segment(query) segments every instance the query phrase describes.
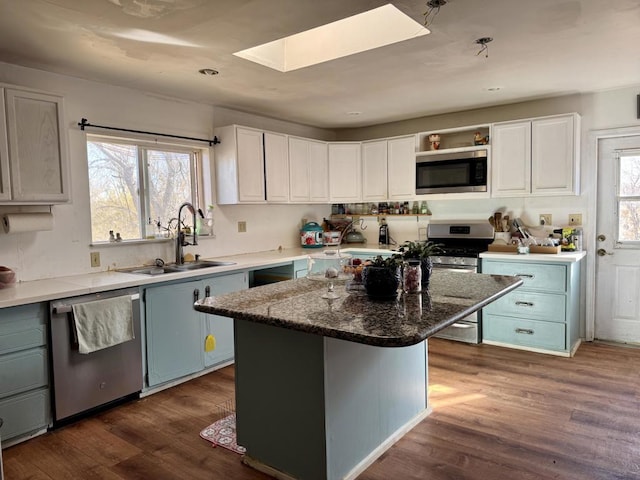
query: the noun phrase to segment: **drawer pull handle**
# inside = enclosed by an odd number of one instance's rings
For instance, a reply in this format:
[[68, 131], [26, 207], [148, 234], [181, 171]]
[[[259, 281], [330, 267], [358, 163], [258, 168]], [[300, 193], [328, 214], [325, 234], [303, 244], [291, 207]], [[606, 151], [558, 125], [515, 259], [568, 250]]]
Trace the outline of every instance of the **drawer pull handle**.
[[533, 335], [534, 333], [535, 332], [531, 329], [516, 328], [515, 331], [516, 333], [521, 334]]
[[517, 301], [514, 303], [518, 306], [534, 307], [534, 303], [530, 302], [521, 301]]
[[516, 274], [515, 276], [522, 278], [532, 279], [535, 278], [535, 275], [531, 274]]

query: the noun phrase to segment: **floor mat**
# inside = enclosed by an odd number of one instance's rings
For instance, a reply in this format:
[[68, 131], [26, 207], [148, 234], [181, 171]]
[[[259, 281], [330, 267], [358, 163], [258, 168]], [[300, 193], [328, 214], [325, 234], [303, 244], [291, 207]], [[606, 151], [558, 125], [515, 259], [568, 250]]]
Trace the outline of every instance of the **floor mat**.
[[247, 450], [243, 447], [236, 444], [236, 433], [235, 422], [236, 418], [235, 413], [233, 413], [215, 422], [201, 431], [200, 436], [204, 439], [211, 442], [214, 447], [219, 445], [236, 453], [240, 454], [244, 454]]

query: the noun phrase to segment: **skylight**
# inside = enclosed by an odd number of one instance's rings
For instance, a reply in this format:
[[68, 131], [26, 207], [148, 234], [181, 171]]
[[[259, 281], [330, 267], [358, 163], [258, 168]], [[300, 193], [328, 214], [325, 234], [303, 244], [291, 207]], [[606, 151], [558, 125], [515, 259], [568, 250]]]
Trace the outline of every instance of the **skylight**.
[[428, 34], [429, 30], [390, 4], [378, 8], [302, 32], [254, 47], [234, 53], [237, 56], [282, 72], [286, 72], [310, 66]]

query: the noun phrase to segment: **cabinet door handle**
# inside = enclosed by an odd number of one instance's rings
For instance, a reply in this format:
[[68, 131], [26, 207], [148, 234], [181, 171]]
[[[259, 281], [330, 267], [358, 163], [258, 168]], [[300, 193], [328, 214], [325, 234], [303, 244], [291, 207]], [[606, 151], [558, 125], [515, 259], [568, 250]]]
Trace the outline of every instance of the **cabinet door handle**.
[[532, 274], [517, 274], [514, 276], [522, 278], [524, 278], [532, 279], [536, 276]]
[[534, 334], [534, 330], [530, 329], [516, 328], [515, 331], [516, 333], [521, 334], [533, 335]]
[[523, 301], [517, 301], [516, 300], [515, 305], [520, 306], [533, 307], [535, 303]]
[[193, 294], [194, 302], [198, 301], [199, 299], [200, 292], [198, 288], [194, 289]]
[[205, 298], [206, 298], [210, 297], [211, 289], [211, 288], [208, 284], [205, 288]]

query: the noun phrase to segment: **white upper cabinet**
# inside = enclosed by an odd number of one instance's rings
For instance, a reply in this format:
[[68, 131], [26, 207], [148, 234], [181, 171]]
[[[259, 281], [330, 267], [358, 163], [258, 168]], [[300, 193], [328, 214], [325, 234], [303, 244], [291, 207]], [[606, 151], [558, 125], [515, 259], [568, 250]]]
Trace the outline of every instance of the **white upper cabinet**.
[[265, 192], [264, 161], [263, 138], [263, 132], [239, 127], [236, 131], [237, 167], [237, 177], [238, 198], [239, 202], [262, 202], [266, 201]]
[[300, 203], [327, 203], [329, 199], [329, 183], [328, 162], [327, 143], [294, 137], [289, 137], [289, 178], [290, 198], [291, 202]]
[[329, 202], [329, 172], [328, 149], [326, 142], [309, 141], [309, 178], [310, 182], [309, 191], [309, 202]]
[[504, 123], [494, 125], [492, 130], [493, 138], [491, 166], [492, 178], [492, 196], [517, 196], [530, 195], [531, 175], [531, 121], [521, 122]]
[[391, 199], [398, 200], [412, 200], [415, 196], [415, 149], [416, 137], [412, 136], [393, 138], [362, 143], [362, 200], [367, 202]]
[[288, 139], [286, 135], [268, 132], [264, 132], [264, 139], [265, 168], [266, 182], [266, 198], [268, 202], [272, 202], [285, 203], [289, 201], [289, 168]]
[[286, 135], [234, 125], [215, 129], [215, 135], [222, 141], [215, 149], [217, 200], [219, 204], [256, 203], [264, 203], [268, 202], [281, 203], [288, 202], [289, 195], [288, 166], [288, 144]]
[[492, 174], [492, 197], [575, 195], [579, 194], [579, 124], [580, 118], [577, 113], [532, 119], [524, 121], [493, 124], [493, 144], [491, 168]]
[[568, 195], [579, 194], [579, 129], [579, 115], [566, 115], [555, 117], [536, 119], [532, 120], [532, 149], [531, 190], [533, 195]]
[[0, 200], [25, 204], [49, 204], [69, 201], [68, 175], [68, 150], [64, 125], [63, 98], [58, 96], [11, 88], [6, 88], [2, 91], [4, 103], [0, 118]]
[[387, 166], [388, 188], [388, 198], [396, 200], [410, 200], [415, 198], [415, 182], [416, 162], [415, 158], [416, 146], [416, 137], [413, 135], [405, 137], [393, 138], [387, 141]]
[[368, 202], [382, 200], [386, 200], [388, 196], [387, 183], [387, 140], [374, 141], [362, 143], [362, 200]]
[[354, 202], [359, 202], [361, 199], [361, 185], [362, 181], [361, 164], [361, 142], [341, 142], [339, 143], [329, 143], [329, 177], [330, 199], [331, 203]]

